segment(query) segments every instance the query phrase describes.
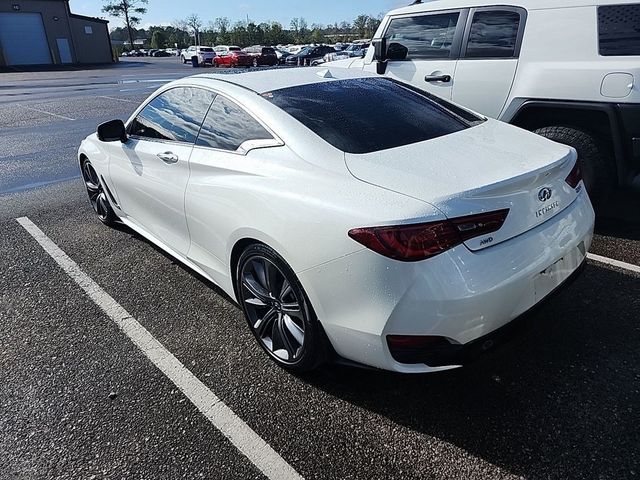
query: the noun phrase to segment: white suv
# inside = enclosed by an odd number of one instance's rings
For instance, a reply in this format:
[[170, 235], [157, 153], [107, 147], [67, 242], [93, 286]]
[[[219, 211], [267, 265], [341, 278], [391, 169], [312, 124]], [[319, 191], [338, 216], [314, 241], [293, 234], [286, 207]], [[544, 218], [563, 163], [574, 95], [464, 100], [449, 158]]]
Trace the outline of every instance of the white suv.
[[181, 52], [181, 59], [183, 63], [187, 63], [192, 61], [192, 58], [197, 58], [199, 64], [209, 64], [213, 65], [213, 60], [216, 55], [212, 47], [202, 46], [191, 46]]
[[614, 185], [640, 184], [640, 2], [627, 0], [519, 0], [498, 4], [485, 0], [438, 0], [393, 10], [386, 15], [365, 58], [339, 61], [336, 65], [361, 68], [401, 80], [484, 114], [536, 132], [549, 138], [576, 147], [588, 190], [595, 201], [601, 200], [604, 193]]

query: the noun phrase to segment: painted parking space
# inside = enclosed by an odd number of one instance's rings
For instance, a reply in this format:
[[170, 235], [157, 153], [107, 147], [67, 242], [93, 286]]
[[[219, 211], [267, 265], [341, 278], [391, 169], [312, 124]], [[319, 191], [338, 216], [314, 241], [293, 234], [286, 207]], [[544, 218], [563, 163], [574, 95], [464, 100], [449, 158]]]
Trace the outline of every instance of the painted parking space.
[[[404, 376], [332, 365], [310, 376], [297, 378], [273, 366], [257, 347], [237, 307], [219, 291], [127, 229], [108, 229], [94, 219], [77, 183], [53, 212], [43, 209], [28, 216], [93, 279], [114, 298], [199, 379], [305, 478], [415, 478], [434, 477], [505, 478], [565, 473], [580, 477], [623, 476], [635, 467], [636, 384], [637, 346], [640, 335], [636, 321], [640, 296], [638, 276], [592, 262], [581, 279], [544, 308], [515, 342], [465, 369], [438, 375]], [[33, 240], [21, 232], [20, 244]], [[32, 273], [49, 276], [49, 268]], [[587, 454], [596, 461], [581, 462]], [[29, 315], [21, 321], [33, 323]]]

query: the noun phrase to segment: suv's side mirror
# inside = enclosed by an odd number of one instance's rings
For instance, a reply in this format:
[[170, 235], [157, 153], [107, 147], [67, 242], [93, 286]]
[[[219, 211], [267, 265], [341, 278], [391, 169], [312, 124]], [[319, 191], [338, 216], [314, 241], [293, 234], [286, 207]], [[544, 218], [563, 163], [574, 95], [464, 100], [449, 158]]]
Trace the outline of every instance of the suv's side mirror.
[[399, 43], [391, 43], [388, 47], [386, 54], [387, 59], [392, 60], [405, 60], [408, 55], [408, 48], [403, 45]]
[[104, 123], [98, 126], [97, 131], [97, 135], [99, 140], [105, 142], [112, 142], [119, 141], [123, 142], [123, 143], [127, 141], [127, 135], [126, 130], [124, 124], [122, 120], [116, 119]]
[[386, 38], [372, 39], [372, 44], [374, 48], [374, 60], [379, 62], [383, 62], [387, 60]]

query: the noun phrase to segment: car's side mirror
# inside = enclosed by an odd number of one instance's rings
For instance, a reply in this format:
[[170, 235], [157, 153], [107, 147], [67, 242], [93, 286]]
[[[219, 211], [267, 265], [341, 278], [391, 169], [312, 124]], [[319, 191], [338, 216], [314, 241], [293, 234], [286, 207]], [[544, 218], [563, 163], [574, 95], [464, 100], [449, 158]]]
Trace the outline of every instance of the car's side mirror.
[[408, 48], [403, 45], [399, 43], [391, 43], [388, 47], [386, 54], [387, 60], [405, 60], [408, 55]]
[[124, 124], [122, 120], [116, 119], [117, 120], [112, 120], [99, 125], [97, 129], [97, 135], [99, 140], [103, 142], [112, 142], [119, 141], [123, 142], [123, 143], [127, 141], [127, 135], [126, 130]]

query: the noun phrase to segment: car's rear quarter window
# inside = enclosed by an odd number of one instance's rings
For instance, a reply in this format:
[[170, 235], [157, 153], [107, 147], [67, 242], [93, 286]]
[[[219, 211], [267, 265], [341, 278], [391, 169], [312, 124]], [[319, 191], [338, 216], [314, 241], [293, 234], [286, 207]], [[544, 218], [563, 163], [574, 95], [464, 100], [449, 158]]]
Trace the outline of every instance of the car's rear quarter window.
[[361, 154], [388, 149], [432, 139], [463, 130], [471, 125], [465, 120], [432, 100], [425, 94], [385, 78], [363, 78], [318, 83], [287, 88], [263, 94], [263, 96], [292, 116], [333, 146], [347, 153]]
[[638, 4], [616, 5], [602, 6], [598, 7], [598, 22], [599, 44], [600, 54], [604, 56], [636, 56], [640, 55], [640, 3]]

